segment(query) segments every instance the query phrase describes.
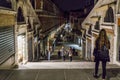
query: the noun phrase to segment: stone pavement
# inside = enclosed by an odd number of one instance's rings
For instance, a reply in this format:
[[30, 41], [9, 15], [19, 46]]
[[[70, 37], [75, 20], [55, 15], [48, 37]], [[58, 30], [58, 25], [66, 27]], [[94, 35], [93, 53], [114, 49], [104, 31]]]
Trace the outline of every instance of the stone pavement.
[[[91, 69], [29, 69], [25, 70], [27, 69], [24, 69], [20, 70], [0, 70], [0, 80], [102, 80], [100, 75], [100, 78], [96, 79], [93, 76], [93, 71], [95, 70]], [[113, 69], [107, 69], [107, 79], [105, 80], [120, 80], [120, 69], [115, 69], [111, 68]], [[101, 75], [101, 71], [100, 69], [100, 73]]]
[[[17, 69], [12, 69], [10, 70], [6, 69], [0, 70], [0, 80], [102, 80], [100, 75], [100, 78], [96, 79], [93, 77], [94, 69], [93, 64], [95, 63], [89, 62], [56, 62], [58, 63], [54, 62], [43, 62], [39, 63], [28, 63], [27, 65], [21, 66]], [[111, 65], [107, 65], [107, 76], [106, 80], [120, 80], [120, 70], [119, 66]], [[99, 74], [103, 73], [102, 72], [101, 69], [100, 67]], [[61, 66], [61, 68], [59, 67], [57, 66]], [[76, 66], [78, 67], [75, 67]], [[46, 68], [43, 68], [44, 67]]]

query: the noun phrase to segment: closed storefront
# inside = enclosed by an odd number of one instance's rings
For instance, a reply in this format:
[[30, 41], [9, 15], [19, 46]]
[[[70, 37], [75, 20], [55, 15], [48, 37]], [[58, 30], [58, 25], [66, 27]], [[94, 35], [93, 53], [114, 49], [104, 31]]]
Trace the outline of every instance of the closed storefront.
[[0, 14], [0, 68], [9, 68], [15, 65], [16, 64], [15, 59], [16, 54], [14, 53], [16, 52], [15, 49], [15, 12], [13, 11], [1, 10], [2, 12]]
[[[9, 26], [7, 27], [0, 27], [0, 64], [4, 63], [5, 61], [9, 59], [9, 58], [15, 54], [15, 49], [14, 45], [15, 47], [14, 34], [14, 27]], [[14, 61], [13, 62], [14, 64]]]
[[27, 40], [28, 42], [27, 37], [27, 26], [24, 24], [20, 24], [19, 26], [18, 24], [18, 29], [17, 40], [18, 52], [17, 50], [18, 56], [18, 63], [23, 64], [25, 64], [28, 60], [28, 45], [27, 47], [28, 43]]

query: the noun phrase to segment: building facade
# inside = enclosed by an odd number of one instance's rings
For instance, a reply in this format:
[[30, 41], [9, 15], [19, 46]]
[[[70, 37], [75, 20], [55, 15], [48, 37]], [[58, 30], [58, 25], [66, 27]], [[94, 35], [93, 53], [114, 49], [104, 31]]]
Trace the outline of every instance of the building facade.
[[[1, 68], [4, 68], [12, 66], [16, 63], [15, 58], [16, 53], [15, 46], [16, 45], [15, 43], [16, 41], [15, 36], [14, 32], [15, 34], [16, 20], [16, 12], [13, 4], [15, 4], [15, 0], [12, 1], [14, 2], [12, 2], [5, 0], [4, 1], [3, 0], [1, 4], [0, 2], [0, 62]], [[3, 3], [5, 4], [2, 4]]]
[[55, 4], [50, 1], [52, 0], [2, 0], [0, 4], [0, 68], [10, 68], [16, 66], [14, 65], [24, 64], [28, 62], [34, 61], [38, 61], [41, 55], [40, 52], [42, 50], [47, 48], [44, 47], [48, 46], [48, 34], [54, 30], [56, 28], [63, 24], [64, 20], [61, 16], [62, 16], [60, 11], [59, 10], [55, 5]]
[[86, 18], [82, 24], [82, 28], [84, 28], [84, 31], [83, 32], [87, 35], [85, 35], [86, 37], [84, 41], [85, 41], [85, 43], [86, 47], [84, 51], [85, 53], [85, 58], [87, 59], [89, 54], [90, 57], [92, 57], [93, 49], [94, 49], [95, 41], [98, 36], [100, 30], [104, 28], [107, 31], [108, 37], [110, 41], [110, 52], [109, 50], [110, 54], [110, 61], [111, 59], [110, 63], [112, 64], [117, 63], [115, 64], [120, 64], [119, 61], [120, 61], [119, 58], [120, 58], [119, 51], [119, 7], [120, 9], [119, 2], [120, 0], [98, 0], [98, 1], [90, 13]]

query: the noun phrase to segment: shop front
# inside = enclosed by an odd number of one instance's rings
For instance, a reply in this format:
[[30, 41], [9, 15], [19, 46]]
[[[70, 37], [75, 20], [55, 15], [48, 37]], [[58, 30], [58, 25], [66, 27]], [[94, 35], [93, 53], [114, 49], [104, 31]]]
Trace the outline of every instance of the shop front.
[[17, 50], [18, 54], [18, 58], [17, 56], [18, 60], [18, 64], [25, 64], [28, 60], [28, 52], [27, 39], [27, 35], [25, 34], [27, 34], [26, 30], [26, 26], [24, 25], [20, 25], [17, 27], [19, 27], [18, 31], [17, 40], [17, 46], [18, 50], [17, 48], [18, 52]]

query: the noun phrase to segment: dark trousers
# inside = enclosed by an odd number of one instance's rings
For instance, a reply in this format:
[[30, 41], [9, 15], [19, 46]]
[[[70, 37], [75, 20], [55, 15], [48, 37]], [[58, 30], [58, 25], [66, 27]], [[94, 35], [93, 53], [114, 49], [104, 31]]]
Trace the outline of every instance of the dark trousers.
[[70, 61], [72, 61], [72, 56], [70, 56]]
[[[106, 73], [106, 61], [102, 61], [102, 78], [105, 79]], [[100, 61], [98, 61], [100, 60], [96, 61], [95, 66], [95, 75], [99, 74], [98, 73], [98, 70]]]

